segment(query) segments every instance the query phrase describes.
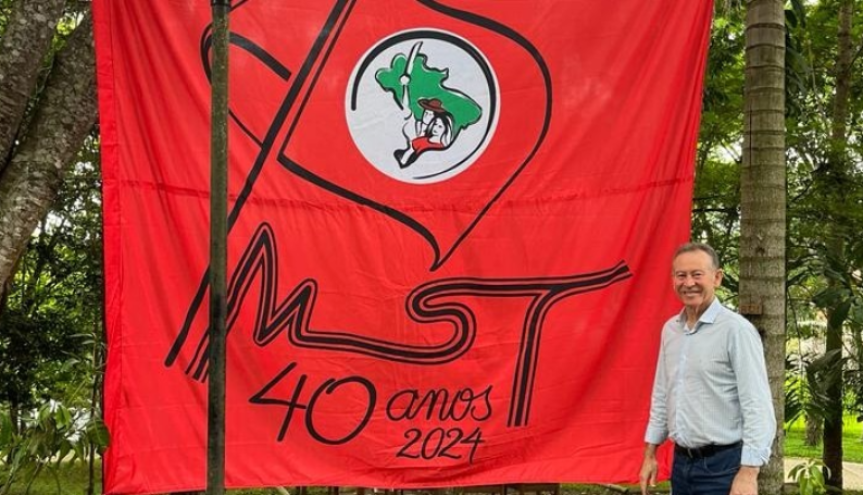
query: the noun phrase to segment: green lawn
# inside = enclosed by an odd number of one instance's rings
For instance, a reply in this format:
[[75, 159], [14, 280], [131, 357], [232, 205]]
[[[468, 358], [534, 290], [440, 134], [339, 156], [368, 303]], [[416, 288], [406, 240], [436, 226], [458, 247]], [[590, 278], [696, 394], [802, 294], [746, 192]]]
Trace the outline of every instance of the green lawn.
[[[30, 495], [54, 495], [58, 494], [85, 495], [88, 482], [88, 471], [87, 466], [79, 462], [69, 466], [65, 466], [56, 472], [44, 470], [33, 482], [29, 489]], [[24, 495], [28, 488], [26, 484], [18, 482], [13, 484], [9, 493], [11, 495]], [[101, 465], [95, 469], [95, 487], [93, 494], [101, 494]], [[5, 481], [5, 477], [0, 482], [0, 487]], [[6, 472], [0, 471], [5, 476]]]
[[[845, 461], [863, 463], [863, 441], [860, 440], [863, 435], [863, 425], [857, 422], [855, 416], [846, 416], [843, 425], [843, 457]], [[786, 431], [785, 448], [785, 457], [816, 458], [821, 458], [822, 449], [820, 444], [815, 447], [811, 447], [804, 445], [804, 424], [802, 419], [797, 421]]]

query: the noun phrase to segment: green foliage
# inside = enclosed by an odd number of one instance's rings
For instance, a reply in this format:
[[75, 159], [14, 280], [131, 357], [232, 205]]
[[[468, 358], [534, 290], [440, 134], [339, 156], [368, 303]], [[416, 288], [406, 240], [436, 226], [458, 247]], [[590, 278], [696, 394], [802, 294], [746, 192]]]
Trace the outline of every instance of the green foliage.
[[64, 463], [73, 463], [85, 460], [90, 445], [106, 447], [106, 429], [100, 420], [90, 415], [87, 410], [72, 409], [61, 403], [48, 401], [23, 419], [23, 426], [18, 433], [15, 428], [9, 410], [0, 412], [0, 458], [5, 459], [0, 468], [0, 495], [7, 495], [14, 481], [19, 480], [29, 487], [43, 470], [47, 470], [55, 480], [58, 494], [64, 493], [58, 475], [58, 471]]
[[737, 267], [740, 220], [740, 163], [741, 159], [744, 58], [744, 10], [741, 4], [731, 4], [715, 14], [712, 29], [702, 105], [702, 117], [696, 159], [696, 181], [693, 202], [692, 239], [709, 243], [716, 249], [726, 274], [722, 298], [732, 303], [738, 287]]
[[[0, 381], [0, 402], [9, 402], [16, 408], [30, 407], [50, 396], [57, 397], [71, 385], [75, 386], [91, 377], [93, 357], [102, 350], [93, 345], [101, 338], [101, 246], [99, 206], [98, 172], [91, 161], [82, 161], [69, 178], [59, 196], [53, 213], [44, 220], [22, 258], [4, 307], [0, 307], [0, 352], [4, 357], [0, 362], [0, 373], [7, 379]], [[92, 148], [82, 153], [81, 158], [92, 158]]]
[[[57, 358], [66, 355], [67, 351], [79, 348], [79, 342], [65, 331], [68, 320], [63, 312], [54, 310], [29, 316], [21, 313], [17, 308], [8, 310], [2, 316], [0, 339], [0, 352], [4, 357], [0, 362], [0, 374], [5, 378], [0, 385], [0, 401], [13, 403], [20, 407], [32, 407], [38, 398], [50, 394], [53, 383], [48, 382], [37, 388], [33, 388], [41, 376], [50, 375], [53, 379], [69, 368], [64, 365], [65, 360]], [[67, 374], [66, 380], [73, 378]]]
[[[804, 415], [811, 418], [822, 418], [829, 417], [828, 412], [843, 408], [843, 404], [835, 404], [828, 391], [841, 380], [846, 359], [842, 355], [841, 350], [833, 350], [814, 358], [802, 357], [804, 374], [802, 378], [797, 372], [786, 373], [786, 399], [785, 418], [786, 424], [794, 423]], [[786, 370], [790, 367], [790, 361], [786, 359]]]
[[12, 12], [12, 6], [13, 0], [0, 0], [0, 36], [3, 36], [9, 19]]
[[67, 179], [50, 214], [42, 222], [22, 258], [6, 299], [0, 302], [0, 370], [0, 440], [0, 476], [0, 495], [18, 478], [28, 484], [45, 470], [55, 477], [61, 461], [80, 460], [106, 445], [108, 436], [100, 418], [99, 397], [104, 349], [102, 338], [102, 308], [101, 227], [97, 140], [91, 139], [79, 155], [79, 162]]
[[800, 495], [821, 495], [827, 492], [825, 481], [824, 471], [830, 472], [821, 461], [813, 459], [808, 459], [803, 463], [799, 464], [792, 468], [789, 475], [798, 485]]
[[[863, 10], [856, 1], [851, 37], [856, 59], [852, 68], [847, 121], [836, 123], [838, 1], [832, 0], [813, 1], [791, 0], [786, 3], [786, 133], [788, 176], [787, 305], [788, 334], [793, 352], [787, 363], [785, 414], [790, 423], [805, 416], [817, 422], [843, 408], [863, 419], [863, 273], [863, 237], [858, 233], [863, 222], [863, 102], [863, 75], [860, 46], [863, 35]], [[691, 238], [713, 244], [726, 271], [722, 298], [734, 305], [740, 275], [737, 267], [740, 221], [740, 174], [743, 140], [742, 108], [744, 67], [744, 1], [720, 2], [714, 19], [705, 84], [702, 119], [698, 147]], [[836, 349], [824, 356], [822, 343], [827, 328], [841, 328], [844, 357]], [[840, 142], [835, 139], [837, 124], [846, 125], [846, 139]], [[827, 394], [830, 385], [839, 383], [844, 387], [838, 397]]]
[[[788, 36], [791, 44], [786, 61], [788, 111], [787, 126], [789, 203], [788, 208], [788, 296], [790, 332], [800, 339], [822, 339], [827, 328], [840, 332], [845, 346], [845, 359], [831, 361], [840, 369], [829, 372], [844, 379], [844, 407], [863, 418], [863, 335], [863, 279], [859, 270], [863, 263], [863, 238], [859, 234], [859, 226], [863, 224], [863, 170], [859, 165], [863, 159], [863, 144], [859, 138], [863, 129], [863, 71], [851, 69], [847, 122], [834, 122], [836, 116], [838, 1], [823, 1], [794, 6], [792, 15], [788, 16]], [[817, 392], [826, 390], [822, 383], [811, 387], [807, 400], [821, 402], [810, 405], [808, 413], [823, 418], [829, 410], [843, 407], [835, 397], [830, 404], [822, 402], [826, 397]], [[858, 5], [854, 14], [852, 38], [858, 45], [863, 35], [863, 13]], [[846, 140], [839, 142], [835, 139], [837, 126], [846, 126]], [[813, 356], [801, 356], [801, 363], [824, 364]], [[823, 367], [815, 373], [824, 373]]]

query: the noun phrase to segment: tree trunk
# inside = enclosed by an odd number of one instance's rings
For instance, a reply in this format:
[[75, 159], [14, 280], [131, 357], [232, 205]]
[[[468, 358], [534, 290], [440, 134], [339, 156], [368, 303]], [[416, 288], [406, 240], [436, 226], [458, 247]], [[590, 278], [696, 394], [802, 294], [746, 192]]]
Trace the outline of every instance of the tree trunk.
[[0, 176], [11, 154], [12, 149], [28, 104], [37, 86], [39, 73], [42, 68], [41, 62], [49, 50], [57, 24], [63, 12], [65, 0], [17, 0], [12, 7], [11, 15], [6, 24], [6, 30], [0, 42]]
[[[851, 25], [853, 0], [842, 0], [839, 5], [838, 24], [838, 40], [836, 70], [836, 91], [833, 110], [831, 130], [831, 140], [827, 163], [822, 176], [828, 181], [826, 190], [833, 196], [831, 220], [827, 239], [828, 259], [844, 260], [845, 237], [851, 234], [847, 220], [844, 215], [846, 202], [845, 185], [849, 173], [846, 153], [848, 108], [851, 78], [852, 49], [851, 44]], [[843, 400], [844, 380], [840, 372], [839, 379], [827, 391], [828, 399], [832, 407], [825, 418], [823, 442], [823, 462], [829, 470], [828, 485], [841, 490], [843, 486], [842, 460], [843, 456]], [[835, 318], [838, 302], [827, 310], [828, 325], [827, 329], [826, 352], [836, 351], [841, 352], [843, 345], [843, 318]], [[830, 288], [838, 287], [839, 283], [834, 277], [828, 277]], [[837, 366], [843, 366], [840, 359]]]
[[785, 31], [784, 2], [780, 0], [749, 0], [747, 4], [746, 27], [746, 67], [743, 162], [741, 182], [740, 309], [763, 334], [768, 375], [770, 382], [778, 428], [770, 461], [762, 470], [760, 481], [761, 493], [782, 493], [784, 481], [783, 456], [785, 325], [786, 309], [785, 294], [786, 192], [785, 147], [785, 63]]
[[823, 429], [822, 427], [823, 423], [821, 418], [807, 414], [805, 417], [805, 428], [804, 445], [811, 447], [816, 447], [820, 444], [823, 434]]
[[22, 425], [20, 419], [20, 414], [21, 406], [19, 402], [13, 398], [9, 403], [10, 416], [10, 420], [13, 429], [13, 433], [18, 434], [22, 433]]
[[[842, 393], [844, 382], [840, 372], [833, 384], [827, 389], [826, 393], [828, 398], [829, 408], [824, 417], [823, 436], [823, 447], [822, 460], [825, 466], [826, 485], [842, 490], [843, 484], [842, 460], [843, 456], [842, 436], [843, 432], [843, 416]], [[841, 325], [837, 328], [831, 328], [828, 324], [826, 343], [827, 352], [842, 349], [841, 330]], [[842, 367], [842, 358], [835, 360], [834, 366]]]
[[4, 287], [37, 224], [47, 213], [56, 196], [66, 169], [72, 161], [95, 122], [97, 110], [95, 91], [95, 62], [92, 38], [92, 23], [88, 14], [82, 23], [70, 36], [65, 47], [56, 55], [54, 66], [39, 99], [35, 113], [14, 153], [6, 164], [0, 179], [0, 287]]

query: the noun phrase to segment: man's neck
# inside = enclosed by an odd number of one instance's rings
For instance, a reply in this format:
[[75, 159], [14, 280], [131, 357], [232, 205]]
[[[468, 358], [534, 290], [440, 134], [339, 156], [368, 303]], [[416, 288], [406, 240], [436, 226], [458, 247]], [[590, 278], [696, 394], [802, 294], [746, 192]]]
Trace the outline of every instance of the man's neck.
[[685, 311], [687, 326], [690, 328], [694, 328], [696, 324], [705, 311], [708, 309], [713, 302], [716, 296], [696, 307], [692, 307], [686, 306]]

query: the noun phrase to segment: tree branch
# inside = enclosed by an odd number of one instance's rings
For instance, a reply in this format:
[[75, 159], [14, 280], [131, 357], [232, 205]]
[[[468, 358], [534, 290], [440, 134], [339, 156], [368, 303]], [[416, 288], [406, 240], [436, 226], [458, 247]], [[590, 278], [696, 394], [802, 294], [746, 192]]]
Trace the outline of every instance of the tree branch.
[[38, 76], [42, 66], [41, 62], [50, 48], [52, 39], [58, 22], [63, 13], [66, 0], [41, 0], [37, 1], [17, 0], [12, 7], [12, 13], [7, 22], [6, 31], [0, 41], [0, 176], [6, 166], [25, 111], [38, 82]]
[[0, 287], [12, 275], [14, 266], [39, 220], [46, 215], [56, 197], [66, 169], [74, 159], [86, 136], [95, 123], [97, 112], [95, 84], [95, 61], [92, 37], [92, 21], [88, 13], [80, 26], [72, 33], [65, 46], [58, 54], [30, 126], [0, 180]]

